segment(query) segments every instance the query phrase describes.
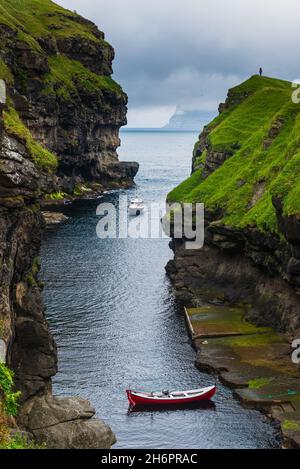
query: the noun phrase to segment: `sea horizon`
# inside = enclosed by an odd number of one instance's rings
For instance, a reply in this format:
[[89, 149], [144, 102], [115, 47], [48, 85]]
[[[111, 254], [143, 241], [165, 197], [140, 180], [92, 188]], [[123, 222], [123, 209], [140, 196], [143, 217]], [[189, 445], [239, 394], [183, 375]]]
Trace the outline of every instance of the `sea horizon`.
[[178, 129], [174, 129], [154, 128], [130, 128], [124, 127], [126, 128], [121, 128], [120, 131], [121, 133], [126, 132], [153, 132], [172, 133], [200, 133], [201, 129], [194, 130]]

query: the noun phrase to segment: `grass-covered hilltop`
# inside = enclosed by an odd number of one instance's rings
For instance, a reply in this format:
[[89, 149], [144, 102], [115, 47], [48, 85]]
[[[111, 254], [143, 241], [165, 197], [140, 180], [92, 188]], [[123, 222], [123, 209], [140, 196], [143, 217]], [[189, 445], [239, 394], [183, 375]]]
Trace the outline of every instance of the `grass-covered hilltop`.
[[[190, 257], [186, 256], [179, 241], [174, 240], [175, 261], [169, 265], [168, 270], [175, 280], [190, 285], [185, 291], [179, 288], [180, 294], [195, 305], [205, 289], [209, 292], [213, 284], [219, 291], [212, 294], [230, 301], [247, 301], [251, 304], [260, 304], [259, 308], [253, 309], [252, 316], [259, 323], [282, 330], [300, 331], [299, 301], [300, 279], [300, 105], [293, 102], [292, 95], [295, 91], [290, 82], [267, 77], [253, 76], [242, 84], [229, 90], [226, 102], [220, 105], [218, 117], [205, 127], [194, 147], [192, 175], [168, 195], [168, 202], [205, 203], [205, 245], [202, 253], [194, 251]], [[194, 292], [190, 295], [188, 288]]]
[[[75, 13], [67, 10], [57, 5], [50, 0], [0, 0], [0, 23], [4, 33], [20, 43], [24, 49], [43, 56], [49, 51], [50, 58], [42, 64], [47, 71], [45, 75], [46, 86], [45, 93], [57, 92], [66, 97], [72, 92], [80, 91], [80, 87], [76, 86], [78, 81], [83, 88], [98, 90], [100, 88], [111, 90], [122, 95], [122, 88], [110, 78], [112, 71], [111, 65], [114, 55], [113, 49], [104, 39], [104, 34], [100, 32], [94, 24]], [[16, 67], [24, 65], [17, 59], [11, 63], [7, 63], [11, 44], [7, 39], [6, 43], [2, 47], [0, 71], [9, 84], [15, 81], [22, 81], [25, 91], [27, 83], [26, 74]], [[98, 50], [99, 54], [96, 61], [92, 61], [91, 52]], [[82, 60], [76, 61], [75, 57]]]
[[266, 77], [255, 76], [229, 91], [226, 102], [219, 106], [220, 114], [202, 131], [194, 150], [192, 175], [168, 195], [168, 202], [205, 203], [205, 243], [201, 249], [188, 250], [182, 239], [174, 239], [171, 245], [176, 256], [165, 267], [175, 287], [176, 297], [187, 307], [186, 312], [194, 347], [197, 351], [196, 365], [200, 370], [218, 374], [222, 383], [234, 389], [236, 397], [246, 405], [260, 409], [279, 422], [285, 448], [300, 448], [299, 364], [292, 360], [292, 341], [300, 335], [300, 104], [293, 103], [291, 94], [299, 95], [290, 82]]
[[283, 213], [287, 216], [300, 214], [300, 105], [294, 104], [291, 99], [293, 90], [289, 82], [265, 77], [253, 76], [249, 80], [230, 90], [226, 104], [220, 106], [220, 115], [207, 126], [195, 146], [192, 176], [171, 192], [168, 197], [168, 201], [193, 202], [204, 202], [208, 211], [217, 211], [223, 223], [237, 228], [256, 227], [262, 231], [279, 232], [276, 210], [276, 201], [281, 200]]
[[[126, 123], [127, 97], [120, 86], [112, 78], [112, 63], [114, 56], [114, 49], [106, 41], [103, 33], [90, 21], [73, 12], [67, 10], [48, 0], [0, 0], [0, 79], [4, 79], [8, 88], [8, 98], [4, 116], [5, 129], [11, 134], [23, 139], [34, 162], [44, 173], [51, 174], [55, 173], [58, 178], [44, 177], [42, 190], [54, 197], [59, 194], [77, 195], [87, 189], [86, 184], [95, 189], [114, 184], [129, 185], [138, 169], [137, 164], [119, 163], [116, 150], [119, 145], [119, 128]], [[98, 183], [97, 187], [91, 183]]]

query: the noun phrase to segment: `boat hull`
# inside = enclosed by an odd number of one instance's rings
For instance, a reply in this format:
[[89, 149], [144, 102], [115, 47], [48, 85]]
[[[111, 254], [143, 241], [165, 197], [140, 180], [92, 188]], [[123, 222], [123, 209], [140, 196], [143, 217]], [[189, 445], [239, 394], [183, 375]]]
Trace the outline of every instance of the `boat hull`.
[[167, 406], [175, 405], [177, 406], [195, 403], [199, 402], [208, 401], [212, 399], [216, 392], [216, 385], [211, 387], [207, 388], [206, 387], [204, 391], [200, 391], [197, 395], [184, 397], [173, 397], [169, 396], [158, 398], [160, 397], [153, 397], [148, 393], [142, 393], [136, 392], [129, 390], [126, 391], [129, 402], [131, 406], [141, 405], [146, 406], [144, 405]]

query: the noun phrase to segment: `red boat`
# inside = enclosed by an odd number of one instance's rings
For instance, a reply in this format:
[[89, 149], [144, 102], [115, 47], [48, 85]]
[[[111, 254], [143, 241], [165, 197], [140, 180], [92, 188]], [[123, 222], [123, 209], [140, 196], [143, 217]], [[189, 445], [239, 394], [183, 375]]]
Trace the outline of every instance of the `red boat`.
[[166, 405], [168, 406], [173, 404], [175, 405], [195, 403], [202, 401], [208, 401], [213, 397], [217, 390], [216, 386], [211, 386], [200, 389], [187, 391], [167, 392], [169, 391], [155, 392], [141, 392], [129, 390], [126, 391], [129, 402], [131, 406], [140, 405]]

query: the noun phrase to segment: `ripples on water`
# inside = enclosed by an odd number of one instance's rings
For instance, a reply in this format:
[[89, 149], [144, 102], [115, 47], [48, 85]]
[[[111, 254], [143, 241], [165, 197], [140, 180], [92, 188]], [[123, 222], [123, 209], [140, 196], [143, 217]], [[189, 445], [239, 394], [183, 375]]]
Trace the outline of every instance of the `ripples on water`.
[[[42, 249], [43, 276], [46, 282], [44, 295], [49, 322], [59, 347], [59, 371], [54, 381], [54, 392], [60, 395], [80, 395], [92, 400], [98, 415], [110, 424], [119, 439], [116, 448], [267, 448], [278, 446], [278, 434], [267, 419], [256, 411], [243, 409], [233, 398], [230, 391], [220, 385], [212, 408], [157, 412], [152, 411], [127, 414], [127, 399], [124, 392], [127, 387], [149, 390], [193, 388], [213, 383], [213, 378], [199, 372], [194, 366], [195, 355], [188, 338], [183, 318], [174, 301], [171, 286], [163, 269], [172, 255], [167, 240], [99, 240], [96, 236], [96, 226], [99, 219], [95, 214], [99, 201], [81, 201], [66, 209], [71, 217], [68, 223], [46, 233]], [[141, 165], [136, 188], [129, 191], [128, 196], [141, 196], [146, 203], [164, 201], [167, 192], [189, 175], [192, 150], [196, 135], [192, 133], [139, 133], [122, 134], [123, 147], [119, 157], [124, 160], [138, 160]], [[100, 202], [117, 202], [118, 192], [104, 195]]]

